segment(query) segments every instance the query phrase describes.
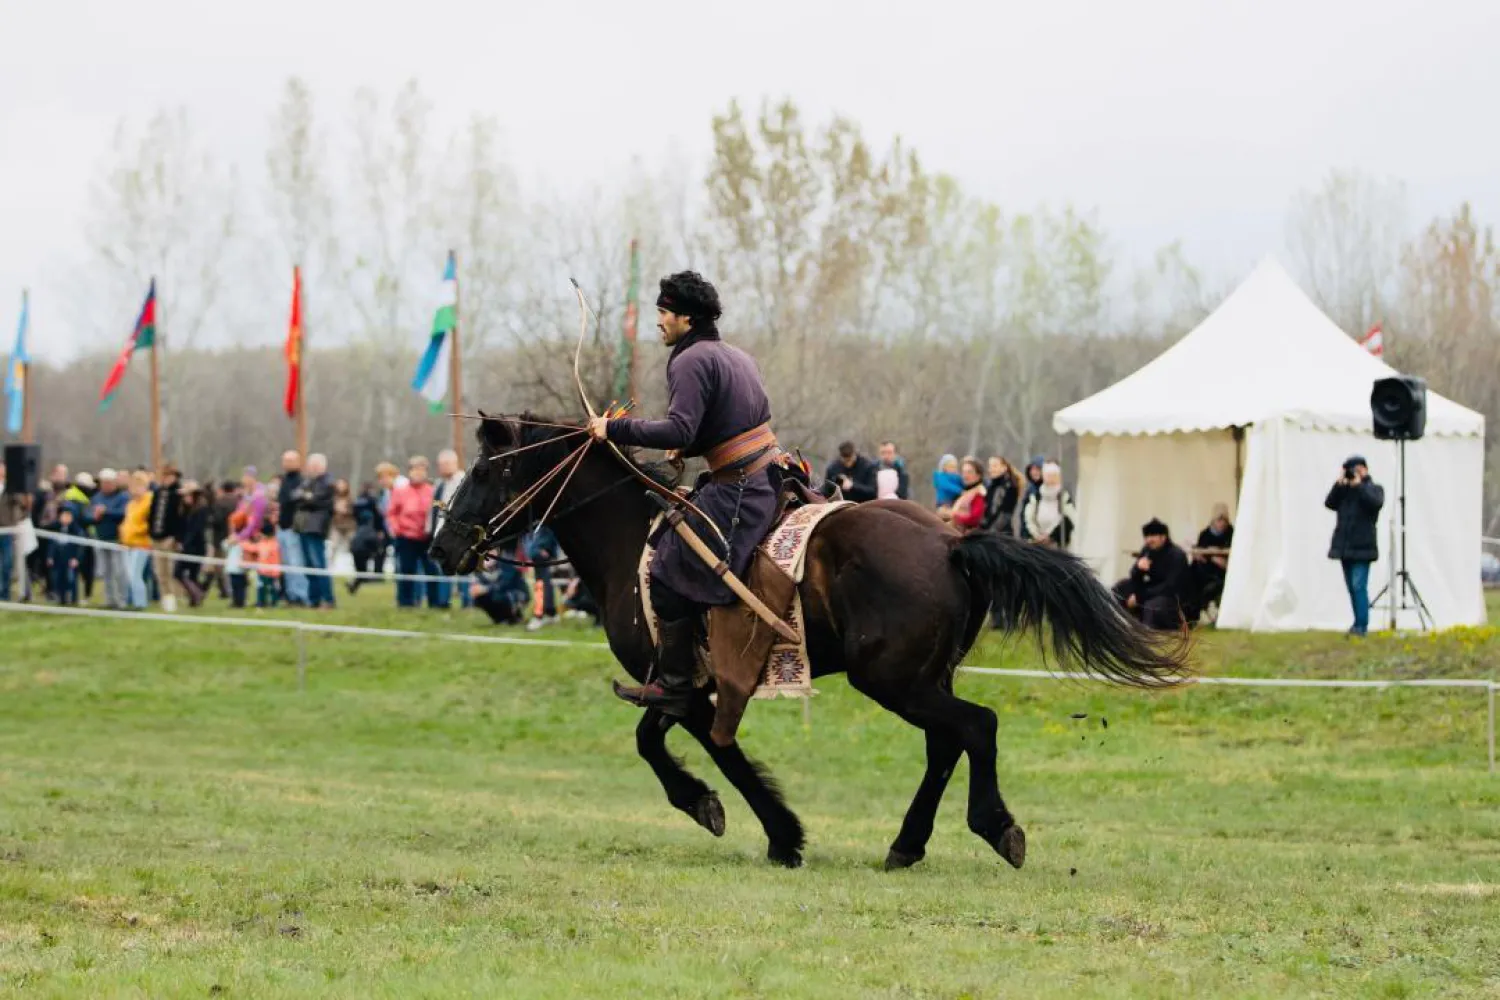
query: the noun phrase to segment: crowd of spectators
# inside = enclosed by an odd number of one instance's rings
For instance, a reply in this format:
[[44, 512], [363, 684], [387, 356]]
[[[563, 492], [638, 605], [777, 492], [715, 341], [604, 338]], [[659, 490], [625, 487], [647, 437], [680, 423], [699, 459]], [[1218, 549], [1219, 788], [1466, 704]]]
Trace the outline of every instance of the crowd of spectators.
[[[1020, 537], [1040, 543], [1066, 547], [1070, 544], [1078, 513], [1071, 497], [1063, 485], [1062, 466], [1037, 455], [1019, 475], [1005, 457], [993, 455], [986, 460], [945, 454], [938, 459], [931, 478], [936, 514], [962, 532], [984, 531]], [[844, 442], [824, 473], [825, 480], [838, 486], [844, 499], [859, 502], [889, 499], [910, 499], [910, 473], [894, 442], [886, 441], [879, 446], [878, 459], [872, 460], [861, 454], [854, 442]]]
[[[988, 532], [1020, 538], [1033, 543], [1070, 549], [1078, 519], [1077, 505], [1064, 483], [1061, 464], [1038, 454], [1019, 473], [1004, 456], [975, 457], [944, 454], [937, 460], [931, 479], [936, 514], [962, 533]], [[1133, 554], [1130, 574], [1112, 588], [1123, 610], [1155, 629], [1175, 629], [1213, 615], [1223, 589], [1234, 531], [1225, 504], [1217, 504], [1191, 553], [1173, 543], [1168, 527], [1154, 517], [1143, 529], [1143, 547]], [[878, 462], [864, 457], [853, 442], [845, 442], [825, 472], [825, 479], [838, 486], [844, 498], [856, 502], [909, 497], [910, 475], [893, 442], [881, 443]]]
[[[154, 474], [143, 467], [72, 474], [66, 465], [56, 465], [34, 493], [22, 494], [6, 489], [4, 466], [0, 466], [0, 600], [47, 600], [62, 604], [96, 603], [114, 609], [198, 607], [215, 594], [233, 606], [335, 608], [338, 577], [348, 594], [385, 579], [389, 555], [397, 575], [394, 598], [398, 608], [480, 607], [495, 621], [542, 628], [559, 620], [555, 586], [567, 586], [564, 615], [592, 615], [594, 607], [575, 579], [554, 581], [552, 566], [534, 568], [538, 586], [527, 584], [522, 567], [494, 559], [474, 576], [458, 580], [442, 576], [426, 551], [441, 522], [443, 507], [464, 480], [456, 454], [445, 450], [437, 455], [435, 479], [424, 456], [411, 457], [404, 475], [394, 464], [382, 461], [356, 494], [347, 480], [332, 478], [324, 454], [283, 453], [279, 473], [266, 480], [255, 466], [246, 466], [238, 480], [198, 482], [168, 462]], [[544, 529], [539, 537], [527, 538], [515, 555], [545, 550], [557, 556], [555, 539]], [[35, 545], [22, 552], [20, 526], [29, 520]], [[356, 573], [329, 573], [347, 559]]]
[[[388, 558], [395, 570], [394, 601], [398, 608], [478, 607], [495, 622], [542, 629], [566, 616], [597, 617], [599, 611], [577, 580], [570, 580], [556, 538], [544, 526], [522, 540], [515, 551], [493, 556], [475, 576], [458, 580], [443, 576], [426, 552], [464, 475], [454, 451], [439, 452], [434, 473], [425, 456], [412, 456], [404, 471], [383, 461], [356, 493], [347, 480], [331, 478], [325, 455], [284, 452], [278, 474], [263, 480], [256, 466], [247, 466], [238, 480], [199, 483], [168, 463], [154, 475], [144, 468], [73, 475], [57, 464], [39, 490], [27, 497], [7, 492], [0, 467], [0, 600], [43, 598], [66, 604], [92, 601], [97, 587], [105, 607], [140, 610], [155, 602], [171, 613], [180, 600], [195, 608], [215, 593], [234, 606], [332, 608], [336, 606], [335, 576], [326, 572], [347, 558], [357, 575], [341, 574], [348, 594], [385, 578]], [[962, 533], [989, 532], [1067, 549], [1079, 516], [1059, 463], [1036, 455], [1019, 471], [1004, 457], [946, 456], [938, 459], [931, 478], [935, 514]], [[1222, 590], [1233, 533], [1226, 508], [1219, 504], [1190, 554], [1173, 543], [1167, 526], [1154, 518], [1146, 527], [1129, 575], [1113, 588], [1123, 608], [1154, 628], [1175, 628], [1213, 607]], [[885, 441], [871, 460], [852, 442], [842, 443], [824, 475], [850, 501], [911, 499], [911, 475], [894, 442]], [[45, 534], [19, 559], [14, 528], [27, 518]]]

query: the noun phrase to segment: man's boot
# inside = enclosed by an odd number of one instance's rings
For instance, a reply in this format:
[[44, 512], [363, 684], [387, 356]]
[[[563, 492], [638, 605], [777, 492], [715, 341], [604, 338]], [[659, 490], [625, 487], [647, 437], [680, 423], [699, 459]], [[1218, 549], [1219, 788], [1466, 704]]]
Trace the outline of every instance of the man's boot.
[[617, 696], [640, 707], [656, 708], [666, 715], [681, 718], [687, 716], [693, 692], [693, 683], [696, 667], [695, 634], [698, 622], [690, 618], [660, 622], [656, 672], [652, 680], [638, 687], [626, 687], [615, 681], [614, 690]]

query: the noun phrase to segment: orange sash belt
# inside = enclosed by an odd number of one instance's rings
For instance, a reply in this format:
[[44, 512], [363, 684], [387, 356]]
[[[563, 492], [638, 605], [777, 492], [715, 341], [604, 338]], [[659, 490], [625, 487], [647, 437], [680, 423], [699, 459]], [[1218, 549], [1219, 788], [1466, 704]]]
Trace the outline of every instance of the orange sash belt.
[[725, 441], [711, 449], [704, 456], [711, 472], [720, 472], [757, 457], [768, 450], [776, 447], [777, 440], [769, 424], [763, 424]]

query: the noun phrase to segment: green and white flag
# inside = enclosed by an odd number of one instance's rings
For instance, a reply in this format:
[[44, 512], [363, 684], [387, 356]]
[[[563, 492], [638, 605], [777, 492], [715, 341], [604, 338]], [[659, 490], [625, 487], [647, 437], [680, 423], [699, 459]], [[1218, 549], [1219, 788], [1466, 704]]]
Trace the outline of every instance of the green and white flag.
[[455, 255], [451, 250], [447, 258], [438, 305], [433, 321], [430, 337], [411, 385], [429, 402], [429, 408], [434, 412], [441, 412], [449, 390], [449, 375], [452, 339], [456, 335], [458, 290]]

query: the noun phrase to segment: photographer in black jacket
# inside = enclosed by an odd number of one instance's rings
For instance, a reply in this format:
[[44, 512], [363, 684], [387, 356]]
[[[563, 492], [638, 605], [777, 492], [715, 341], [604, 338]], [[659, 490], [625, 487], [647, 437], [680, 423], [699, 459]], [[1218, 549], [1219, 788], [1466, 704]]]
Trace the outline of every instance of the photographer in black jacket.
[[1372, 481], [1364, 456], [1354, 455], [1345, 460], [1341, 476], [1334, 484], [1325, 501], [1325, 507], [1337, 514], [1328, 558], [1340, 560], [1353, 611], [1354, 623], [1348, 633], [1352, 636], [1364, 636], [1368, 631], [1369, 611], [1368, 581], [1370, 566], [1378, 558], [1377, 521], [1384, 502], [1384, 489]]
[[838, 484], [845, 500], [863, 503], [877, 498], [877, 465], [858, 453], [856, 445], [852, 442], [846, 441], [839, 446], [838, 457], [828, 465], [824, 479]]

